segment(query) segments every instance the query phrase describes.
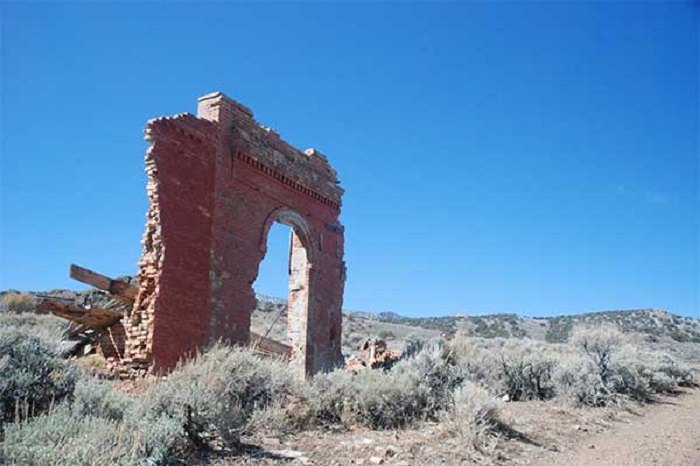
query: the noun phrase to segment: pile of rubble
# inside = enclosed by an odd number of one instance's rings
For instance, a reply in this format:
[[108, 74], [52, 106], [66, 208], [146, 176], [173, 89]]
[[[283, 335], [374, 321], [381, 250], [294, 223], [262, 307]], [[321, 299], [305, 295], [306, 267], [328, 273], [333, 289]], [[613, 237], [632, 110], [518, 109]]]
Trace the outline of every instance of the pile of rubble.
[[[71, 325], [68, 332], [68, 337], [72, 344], [71, 355], [86, 355], [92, 352], [99, 354], [106, 360], [108, 372], [127, 378], [136, 374], [129, 365], [125, 357], [126, 332], [122, 322], [133, 306], [139, 288], [133, 284], [134, 280], [127, 277], [114, 279], [91, 270], [72, 264], [70, 268], [70, 277], [76, 280], [97, 288], [81, 294], [73, 293], [69, 296], [47, 295], [36, 296], [42, 300], [36, 308], [41, 312], [46, 312], [70, 321]], [[260, 353], [277, 357], [290, 358], [291, 347], [263, 336], [250, 332], [249, 345]]]
[[400, 359], [401, 353], [389, 349], [385, 341], [379, 339], [371, 338], [365, 340], [360, 347], [359, 352], [347, 360], [346, 365], [347, 370], [355, 372], [366, 368], [375, 369], [381, 368], [385, 369], [389, 368]]

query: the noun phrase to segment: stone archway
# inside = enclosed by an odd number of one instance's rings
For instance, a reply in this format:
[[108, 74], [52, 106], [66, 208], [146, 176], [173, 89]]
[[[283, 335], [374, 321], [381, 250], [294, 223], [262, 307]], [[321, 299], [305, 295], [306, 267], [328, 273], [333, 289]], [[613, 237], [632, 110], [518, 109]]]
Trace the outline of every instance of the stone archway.
[[160, 371], [172, 368], [179, 359], [214, 341], [222, 340], [234, 343], [247, 343], [250, 330], [250, 314], [255, 305], [253, 286], [264, 251], [267, 232], [273, 221], [292, 224], [299, 244], [293, 250], [306, 252], [295, 258], [300, 271], [297, 278], [307, 284], [304, 292], [293, 298], [304, 304], [307, 319], [294, 319], [292, 330], [298, 335], [295, 359], [307, 374], [329, 369], [341, 363], [341, 310], [345, 271], [343, 259], [344, 230], [339, 221], [342, 192], [335, 172], [322, 154], [312, 149], [301, 152], [283, 141], [276, 132], [257, 124], [250, 110], [218, 92], [199, 98], [198, 116], [187, 114], [151, 120], [145, 131], [151, 144], [146, 157], [149, 205], [139, 276], [139, 292], [132, 311], [125, 319], [127, 362], [140, 369]]

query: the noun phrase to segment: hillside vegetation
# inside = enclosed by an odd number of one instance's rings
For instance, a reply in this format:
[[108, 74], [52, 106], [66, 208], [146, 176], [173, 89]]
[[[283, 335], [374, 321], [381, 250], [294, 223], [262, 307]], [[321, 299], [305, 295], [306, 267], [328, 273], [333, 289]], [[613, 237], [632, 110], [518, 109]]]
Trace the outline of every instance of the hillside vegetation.
[[[526, 317], [513, 314], [496, 314], [473, 316], [405, 317], [393, 312], [374, 313], [359, 311], [345, 310], [343, 322], [343, 355], [352, 355], [366, 338], [380, 338], [386, 340], [395, 349], [401, 351], [411, 340], [426, 340], [443, 336], [449, 337], [459, 331], [471, 336], [483, 338], [524, 338], [551, 343], [568, 342], [574, 327], [610, 325], [625, 333], [643, 337], [649, 342], [672, 347], [678, 349], [688, 348], [691, 353], [700, 341], [700, 320], [675, 314], [661, 309], [643, 309], [638, 310], [616, 310], [550, 317]], [[32, 310], [42, 295], [74, 300], [81, 304], [108, 306], [112, 304], [105, 294], [95, 290], [76, 291], [66, 290], [53, 290], [45, 292], [20, 293], [11, 291], [0, 292], [0, 306], [7, 308], [6, 297], [15, 311]], [[252, 316], [251, 331], [279, 341], [286, 341], [286, 301], [279, 298], [258, 295], [258, 304]], [[700, 365], [700, 351], [697, 351], [696, 359]], [[122, 279], [132, 280], [129, 276]]]
[[[316, 432], [314, 438], [337, 435], [338, 441], [360, 428], [373, 432], [424, 429], [421, 445], [408, 451], [398, 444], [383, 455], [413, 464], [493, 462], [497, 444], [521, 441], [513, 432], [514, 420], [503, 416], [503, 401], [531, 402], [534, 410], [552, 403], [589, 410], [621, 409], [631, 403], [646, 404], [695, 384], [693, 365], [700, 361], [699, 344], [695, 342], [698, 322], [661, 311], [628, 311], [544, 319], [521, 318], [514, 315], [409, 319], [394, 315], [347, 312], [344, 319], [344, 350], [352, 353], [353, 345], [367, 337], [385, 338], [393, 348], [407, 348], [400, 359], [384, 369], [350, 371], [342, 368], [301, 381], [284, 361], [265, 357], [248, 348], [216, 345], [181, 365], [167, 377], [149, 377], [135, 381], [109, 380], [110, 375], [86, 363], [86, 356], [71, 357], [66, 350], [66, 322], [53, 316], [34, 314], [37, 294], [4, 293], [0, 298], [0, 465], [101, 465], [242, 464], [259, 464], [259, 449], [249, 449], [273, 435], [290, 443], [306, 432]], [[286, 309], [284, 301], [260, 297], [253, 318], [253, 330], [284, 341]], [[56, 291], [51, 293], [97, 303], [104, 298], [95, 292]], [[350, 464], [354, 457], [325, 458], [319, 464]], [[421, 454], [427, 445], [441, 445], [439, 450]]]
[[[350, 355], [357, 351], [359, 344], [367, 338], [381, 338], [388, 342], [392, 348], [401, 351], [412, 341], [444, 337], [449, 338], [457, 332], [473, 337], [489, 339], [499, 338], [506, 339], [512, 338], [525, 339], [550, 343], [564, 343], [570, 339], [575, 328], [607, 326], [613, 327], [625, 334], [644, 339], [645, 343], [679, 355], [700, 367], [700, 320], [657, 309], [606, 311], [572, 315], [537, 318], [519, 316], [515, 314], [497, 314], [478, 316], [452, 316], [411, 318], [388, 312], [374, 313], [355, 311], [344, 311], [343, 328], [343, 354]], [[262, 334], [268, 333], [271, 338], [284, 341], [286, 333], [286, 306], [283, 300], [272, 302], [263, 298], [259, 300], [258, 306], [253, 315], [252, 330]]]
[[676, 341], [700, 343], [700, 320], [681, 316], [659, 309], [643, 309], [641, 310], [627, 310], [607, 311], [539, 318], [524, 317], [513, 314], [497, 314], [474, 316], [454, 316], [410, 318], [387, 312], [374, 314], [362, 312], [354, 314], [371, 320], [435, 330], [448, 334], [454, 333], [458, 330], [467, 330], [471, 335], [487, 338], [499, 337], [506, 338], [528, 338], [555, 343], [567, 341], [574, 327], [583, 324], [590, 325], [611, 324], [616, 326], [624, 332], [635, 332], [657, 337], [669, 337]]

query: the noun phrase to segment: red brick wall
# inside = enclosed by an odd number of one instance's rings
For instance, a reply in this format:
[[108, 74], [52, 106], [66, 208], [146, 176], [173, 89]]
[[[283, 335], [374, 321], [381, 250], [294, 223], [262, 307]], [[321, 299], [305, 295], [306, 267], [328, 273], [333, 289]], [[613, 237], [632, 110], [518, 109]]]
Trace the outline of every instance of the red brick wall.
[[127, 335], [127, 361], [144, 368], [166, 369], [173, 367], [181, 356], [191, 354], [207, 340], [209, 277], [209, 257], [211, 238], [215, 161], [218, 133], [214, 125], [190, 115], [180, 115], [175, 117], [152, 120], [147, 126], [147, 137], [152, 143], [146, 158], [148, 179], [149, 209], [139, 276], [139, 291], [133, 311], [125, 320]]
[[338, 220], [342, 190], [338, 186], [336, 175], [323, 156], [314, 151], [300, 152], [287, 144], [274, 132], [259, 126], [248, 109], [219, 93], [200, 98], [198, 118], [187, 114], [150, 122], [147, 131], [152, 145], [146, 160], [149, 177], [149, 209], [140, 274], [140, 291], [134, 309], [127, 320], [127, 358], [132, 364], [157, 370], [172, 368], [179, 358], [210, 342], [221, 339], [233, 343], [246, 343], [255, 299], [252, 286], [265, 250], [270, 224], [276, 219], [291, 224], [308, 259], [295, 279], [303, 288], [297, 312], [290, 314], [290, 319], [305, 319], [306, 337], [296, 342], [293, 357], [305, 372], [315, 372], [340, 364], [341, 312], [345, 267], [343, 260], [343, 229]]

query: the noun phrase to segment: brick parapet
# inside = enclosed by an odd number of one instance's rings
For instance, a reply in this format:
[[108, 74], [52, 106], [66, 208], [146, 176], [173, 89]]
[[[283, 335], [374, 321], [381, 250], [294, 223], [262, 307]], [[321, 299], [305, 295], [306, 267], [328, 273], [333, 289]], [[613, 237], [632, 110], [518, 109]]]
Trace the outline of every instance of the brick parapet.
[[326, 157], [315, 149], [300, 151], [283, 140], [277, 132], [258, 123], [248, 108], [220, 93], [213, 93], [199, 99], [198, 117], [217, 122], [223, 133], [228, 133], [230, 148], [233, 154], [244, 153], [269, 167], [282, 171], [297, 182], [340, 205], [343, 190], [339, 185], [336, 171], [329, 164]]

